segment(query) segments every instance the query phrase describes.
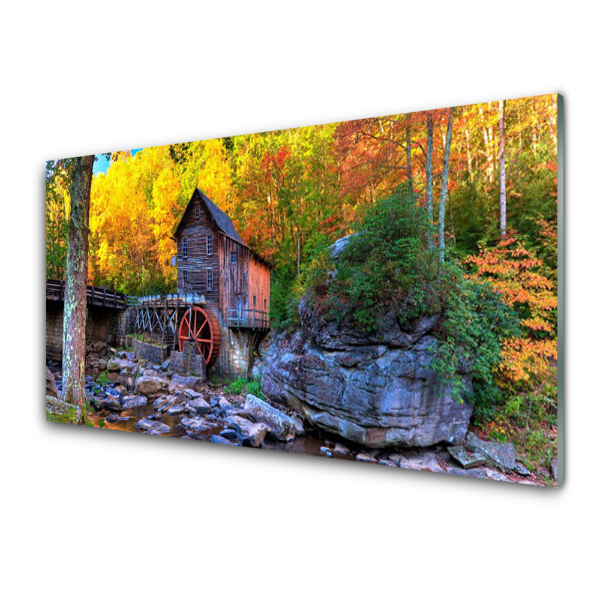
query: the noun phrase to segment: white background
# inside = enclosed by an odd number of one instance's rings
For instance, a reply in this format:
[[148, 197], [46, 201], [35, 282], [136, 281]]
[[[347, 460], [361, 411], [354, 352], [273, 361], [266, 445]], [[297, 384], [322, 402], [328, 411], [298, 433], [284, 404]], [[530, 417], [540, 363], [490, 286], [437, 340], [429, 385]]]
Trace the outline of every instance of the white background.
[[[589, 598], [598, 592], [598, 491], [597, 456], [598, 406], [598, 66], [597, 21], [585, 4], [542, 2], [432, 2], [390, 6], [377, 2], [219, 3], [141, 2], [131, 6], [121, 2], [58, 2], [4, 4], [1, 26], [2, 73], [1, 112], [2, 288], [2, 550], [0, 586], [4, 598], [242, 597]], [[565, 94], [567, 137], [567, 471], [563, 489], [542, 489], [287, 455], [46, 424], [42, 404], [44, 345], [44, 160], [49, 159], [553, 92]]]

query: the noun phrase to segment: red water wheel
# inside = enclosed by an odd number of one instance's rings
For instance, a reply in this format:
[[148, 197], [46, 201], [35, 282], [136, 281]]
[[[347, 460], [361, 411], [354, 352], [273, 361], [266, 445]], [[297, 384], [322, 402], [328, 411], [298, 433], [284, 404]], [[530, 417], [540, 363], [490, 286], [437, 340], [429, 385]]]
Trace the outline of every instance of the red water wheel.
[[204, 357], [207, 367], [213, 365], [216, 361], [218, 357], [220, 348], [220, 330], [218, 322], [214, 314], [208, 309], [202, 309], [198, 307], [194, 307], [185, 311], [181, 320], [179, 330], [179, 350], [183, 352], [184, 342], [191, 340], [195, 342], [199, 352]]

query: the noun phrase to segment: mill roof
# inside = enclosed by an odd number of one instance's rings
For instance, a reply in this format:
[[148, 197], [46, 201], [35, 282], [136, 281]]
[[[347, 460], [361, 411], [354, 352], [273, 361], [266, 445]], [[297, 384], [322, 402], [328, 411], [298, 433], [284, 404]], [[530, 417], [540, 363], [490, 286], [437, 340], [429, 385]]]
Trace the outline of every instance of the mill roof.
[[272, 264], [247, 246], [236, 230], [229, 216], [224, 212], [197, 187], [191, 198], [174, 233], [175, 238], [178, 236], [180, 228], [196, 194], [200, 197], [219, 230], [232, 239], [244, 246], [250, 249], [253, 255], [270, 268], [272, 268]]

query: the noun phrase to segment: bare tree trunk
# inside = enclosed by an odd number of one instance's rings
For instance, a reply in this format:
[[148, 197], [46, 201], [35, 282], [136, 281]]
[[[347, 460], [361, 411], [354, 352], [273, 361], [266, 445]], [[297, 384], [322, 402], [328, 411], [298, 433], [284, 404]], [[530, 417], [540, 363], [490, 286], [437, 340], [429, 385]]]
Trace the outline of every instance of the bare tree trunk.
[[500, 182], [500, 233], [502, 238], [506, 237], [506, 186], [505, 163], [505, 103], [502, 99], [499, 104], [500, 113], [499, 122], [499, 138]]
[[445, 216], [447, 193], [447, 189], [449, 170], [450, 149], [452, 136], [452, 126], [455, 107], [451, 107], [449, 114], [446, 138], [444, 162], [440, 198], [438, 226], [438, 235], [439, 257], [440, 263], [444, 263], [445, 243]]
[[428, 244], [431, 251], [434, 247], [433, 230], [432, 231], [433, 221], [433, 139], [433, 116], [431, 112], [427, 112], [427, 145], [426, 168], [426, 207], [429, 218], [430, 227], [428, 237]]
[[64, 309], [63, 344], [63, 374], [62, 401], [77, 405], [81, 408], [84, 424], [87, 419], [85, 399], [85, 336], [86, 314], [87, 275], [89, 236], [89, 214], [91, 185], [93, 173], [94, 155], [77, 158], [70, 190], [71, 194], [71, 201]]
[[300, 276], [300, 261], [301, 257], [300, 248], [300, 224], [299, 205], [299, 201], [298, 184], [296, 184], [296, 223], [297, 245], [297, 275]]
[[411, 125], [409, 120], [406, 126], [406, 143], [407, 165], [407, 173], [409, 193], [412, 195], [413, 193], [413, 185], [412, 162], [411, 147], [412, 143], [411, 136]]

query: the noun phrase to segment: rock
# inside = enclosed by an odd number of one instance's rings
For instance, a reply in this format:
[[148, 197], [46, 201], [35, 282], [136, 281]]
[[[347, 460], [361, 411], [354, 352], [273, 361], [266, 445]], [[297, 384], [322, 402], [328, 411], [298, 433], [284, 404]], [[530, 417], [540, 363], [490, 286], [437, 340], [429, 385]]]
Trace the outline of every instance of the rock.
[[487, 465], [491, 467], [495, 467], [506, 473], [514, 470], [516, 463], [514, 446], [509, 443], [502, 443], [491, 441], [483, 441], [470, 431], [467, 435], [465, 444], [467, 449], [472, 452], [476, 452], [483, 456]]
[[525, 466], [520, 463], [516, 462], [514, 467], [513, 470], [516, 474], [521, 475], [519, 476], [527, 477], [531, 475], [531, 473]]
[[46, 395], [46, 417], [48, 421], [75, 424], [82, 424], [83, 419], [80, 407], [64, 402], [57, 397]]
[[297, 414], [295, 414], [290, 417], [294, 426], [295, 430], [297, 436], [303, 436], [305, 435], [305, 431], [304, 424], [302, 418]]
[[[268, 399], [295, 409], [314, 426], [365, 447], [380, 448], [395, 446], [427, 447], [442, 442], [458, 444], [464, 440], [473, 407], [467, 402], [459, 403], [453, 400], [450, 385], [443, 386], [431, 366], [438, 344], [434, 331], [440, 315], [420, 319], [411, 325], [410, 331], [402, 331], [396, 322], [391, 321], [379, 335], [362, 334], [351, 327], [339, 324], [336, 319], [328, 321], [314, 312], [304, 298], [300, 304], [302, 328], [292, 333], [272, 331], [260, 347], [263, 390]], [[460, 373], [467, 393], [473, 388], [467, 373]]]
[[356, 460], [360, 462], [377, 463], [379, 462], [374, 458], [365, 453], [360, 452], [356, 457]]
[[266, 402], [251, 394], [248, 394], [244, 406], [244, 411], [250, 414], [254, 419], [267, 425], [268, 431], [277, 439], [281, 441], [290, 441], [294, 439], [296, 435], [296, 431], [294, 423], [290, 417], [282, 411], [272, 406]]
[[341, 254], [346, 248], [350, 240], [358, 234], [352, 234], [341, 238], [337, 240], [329, 247], [331, 259], [337, 260]]
[[558, 481], [558, 468], [557, 457], [554, 457], [551, 462], [551, 472], [553, 477], [555, 481]]
[[345, 455], [349, 453], [350, 452], [348, 448], [339, 442], [335, 444], [334, 449], [333, 451], [338, 454]]
[[267, 433], [268, 429], [267, 425], [263, 423], [253, 423], [250, 421], [239, 416], [231, 416], [226, 418], [225, 423], [227, 425], [236, 431], [244, 444], [254, 447], [260, 447], [263, 443], [265, 437]]
[[174, 416], [183, 412], [183, 406], [180, 404], [176, 404], [167, 410], [167, 415], [172, 416]]
[[146, 397], [142, 395], [130, 395], [123, 397], [121, 404], [122, 406], [122, 410], [128, 410], [139, 407], [147, 405], [148, 401]]
[[237, 432], [233, 429], [225, 429], [220, 432], [220, 436], [230, 440], [237, 440], [238, 436]]
[[187, 388], [190, 388], [196, 392], [200, 392], [205, 386], [206, 380], [200, 377], [191, 376], [185, 377], [177, 373], [173, 375], [171, 382], [175, 385]]
[[149, 398], [154, 398], [168, 392], [169, 388], [168, 381], [165, 379], [157, 377], [143, 376], [136, 381], [134, 390], [136, 394], [142, 394]]
[[447, 474], [484, 479], [486, 478], [486, 475], [481, 469], [475, 468], [469, 470], [458, 468], [452, 467], [448, 467], [445, 472]]
[[157, 421], [146, 419], [142, 419], [136, 423], [136, 427], [140, 429], [144, 430], [153, 435], [162, 435], [170, 432], [170, 427], [164, 423]]
[[134, 364], [131, 360], [115, 358], [113, 358], [108, 361], [106, 368], [107, 370], [112, 372], [116, 371], [132, 373], [135, 368]]
[[434, 452], [430, 451], [409, 451], [400, 457], [401, 458], [399, 466], [403, 468], [415, 470], [422, 470], [434, 472], [444, 472], [440, 465]]
[[481, 466], [485, 463], [485, 457], [476, 452], [471, 453], [461, 446], [453, 446], [448, 448], [448, 452], [453, 459], [464, 469], [469, 469]]
[[181, 424], [187, 431], [191, 431], [195, 433], [200, 433], [211, 429], [211, 426], [208, 425], [204, 419], [200, 417], [186, 418], [185, 417], [181, 419]]
[[51, 371], [46, 366], [46, 396], [50, 396], [52, 397], [59, 398], [59, 395], [57, 387], [55, 378]]
[[487, 479], [493, 479], [493, 480], [506, 482], [510, 481], [508, 478], [501, 473], [497, 471], [493, 470], [489, 468], [484, 468], [483, 470]]
[[218, 403], [219, 407], [224, 410], [227, 410], [233, 408], [233, 405], [224, 397], [220, 397]]
[[322, 446], [324, 447], [320, 447], [319, 453], [331, 458], [333, 455], [330, 449], [326, 447]]
[[397, 467], [399, 466], [393, 461], [389, 460], [379, 460], [379, 464], [386, 466]]
[[201, 415], [209, 413], [211, 406], [201, 397], [195, 399], [187, 401], [184, 410], [188, 413], [195, 415]]
[[147, 416], [144, 418], [151, 420], [159, 420], [164, 416], [158, 413], [154, 413], [152, 414]]
[[104, 420], [108, 423], [114, 423], [123, 421], [127, 421], [132, 417], [128, 416], [122, 416], [112, 413], [107, 416], [106, 416]]
[[218, 435], [212, 435], [209, 439], [209, 441], [214, 443], [228, 445], [235, 445], [229, 440], [225, 438]]
[[160, 413], [165, 413], [173, 407], [178, 404], [180, 404], [177, 396], [172, 395], [168, 395], [159, 398], [153, 405], [155, 409]]
[[100, 399], [99, 404], [101, 408], [106, 408], [110, 410], [117, 411], [121, 411], [122, 409], [121, 401], [120, 396], [107, 393], [106, 398]]
[[158, 376], [158, 372], [152, 369], [147, 369], [143, 371], [143, 376], [146, 377], [156, 377]]

